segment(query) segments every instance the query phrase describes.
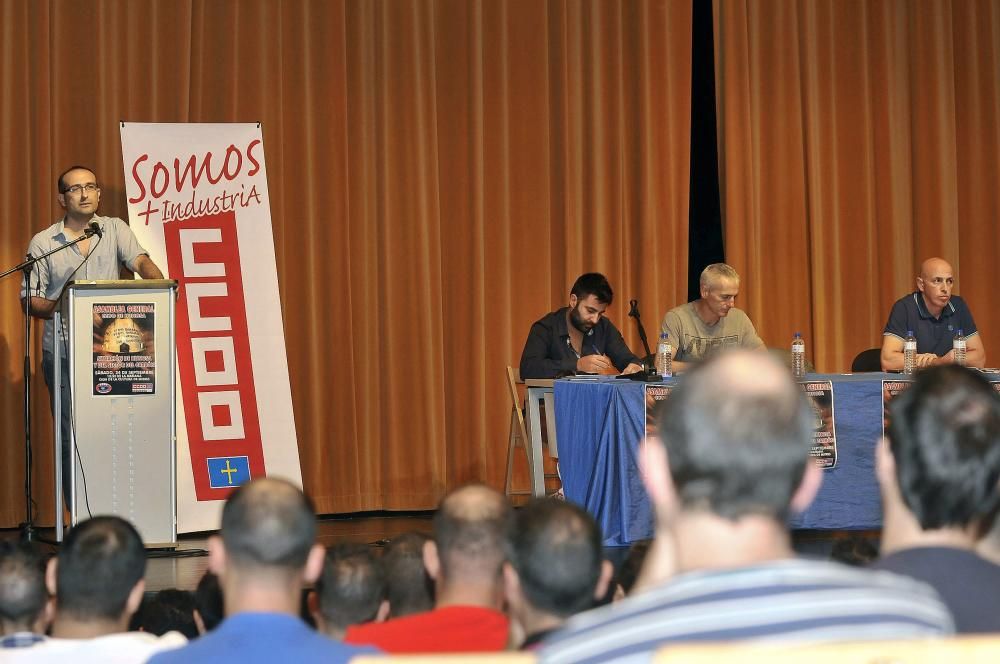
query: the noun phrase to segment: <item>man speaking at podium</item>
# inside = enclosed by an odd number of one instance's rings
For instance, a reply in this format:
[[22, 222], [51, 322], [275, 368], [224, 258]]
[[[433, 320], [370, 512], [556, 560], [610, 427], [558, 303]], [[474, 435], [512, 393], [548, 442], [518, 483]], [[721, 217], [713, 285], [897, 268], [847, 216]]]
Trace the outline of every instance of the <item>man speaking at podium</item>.
[[623, 373], [633, 373], [641, 370], [641, 361], [629, 350], [617, 328], [604, 315], [613, 298], [613, 292], [607, 279], [600, 273], [588, 273], [580, 276], [573, 285], [569, 300], [569, 306], [550, 313], [533, 324], [523, 350], [520, 365], [521, 379], [553, 378], [578, 373], [606, 373], [612, 366]]
[[[95, 173], [84, 166], [72, 166], [60, 175], [57, 181], [58, 191], [57, 199], [65, 211], [64, 217], [33, 237], [28, 246], [29, 257], [41, 255], [84, 236], [89, 236], [72, 247], [53, 254], [35, 265], [30, 277], [30, 289], [22, 283], [21, 302], [30, 294], [28, 306], [31, 315], [45, 320], [42, 344], [42, 369], [50, 395], [50, 407], [53, 406], [54, 361], [52, 352], [54, 327], [52, 318], [63, 290], [70, 280], [112, 280], [120, 278], [120, 267], [124, 266], [146, 279], [162, 279], [164, 275], [137, 240], [129, 226], [121, 219], [96, 215], [101, 193]], [[61, 413], [63, 481], [64, 499], [69, 502], [70, 474], [67, 470], [70, 462], [71, 401], [68, 380], [63, 378], [61, 383]], [[63, 377], [69, 375], [69, 360], [65, 345], [60, 351]]]

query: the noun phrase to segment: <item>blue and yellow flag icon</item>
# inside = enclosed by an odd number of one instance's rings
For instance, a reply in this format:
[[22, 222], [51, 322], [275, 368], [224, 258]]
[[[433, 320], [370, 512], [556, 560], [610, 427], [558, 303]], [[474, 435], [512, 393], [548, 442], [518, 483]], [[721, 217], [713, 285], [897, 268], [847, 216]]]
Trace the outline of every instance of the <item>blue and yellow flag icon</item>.
[[207, 458], [210, 488], [219, 489], [236, 487], [250, 480], [249, 458], [245, 456], [228, 457]]

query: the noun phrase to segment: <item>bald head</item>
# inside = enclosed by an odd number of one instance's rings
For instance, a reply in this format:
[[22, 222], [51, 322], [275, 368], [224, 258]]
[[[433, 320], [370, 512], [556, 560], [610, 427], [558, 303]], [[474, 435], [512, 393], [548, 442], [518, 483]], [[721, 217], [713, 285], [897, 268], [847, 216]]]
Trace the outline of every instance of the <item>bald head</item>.
[[953, 291], [955, 280], [952, 267], [948, 262], [941, 258], [933, 257], [922, 262], [920, 274], [917, 279], [917, 288], [922, 294], [928, 310], [935, 315], [939, 315], [941, 311], [949, 302]]
[[243, 485], [230, 496], [223, 510], [221, 534], [228, 555], [236, 564], [297, 570], [304, 566], [316, 536], [315, 514], [311, 503], [298, 487], [282, 479], [262, 478]]
[[950, 276], [953, 272], [952, 267], [948, 262], [941, 258], [937, 257], [927, 258], [921, 265], [920, 272], [920, 277], [924, 279], [929, 279], [940, 273], [945, 273]]
[[471, 485], [453, 491], [443, 499], [434, 517], [433, 529], [442, 571], [445, 577], [458, 575], [497, 576], [504, 559], [504, 545], [512, 518], [512, 511], [504, 496], [491, 488], [481, 485]]
[[668, 452], [670, 470], [676, 491], [685, 509], [708, 510], [727, 518], [735, 518], [752, 512], [784, 519], [795, 490], [802, 479], [809, 453], [813, 422], [801, 390], [793, 381], [787, 368], [765, 354], [733, 350], [707, 361], [688, 374], [672, 393], [660, 415], [659, 434]]

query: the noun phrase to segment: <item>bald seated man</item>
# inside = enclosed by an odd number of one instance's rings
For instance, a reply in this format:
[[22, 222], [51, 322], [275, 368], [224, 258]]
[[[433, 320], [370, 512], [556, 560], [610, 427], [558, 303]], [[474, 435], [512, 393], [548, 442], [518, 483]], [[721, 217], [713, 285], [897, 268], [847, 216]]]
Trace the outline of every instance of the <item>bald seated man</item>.
[[934, 257], [924, 261], [916, 281], [917, 290], [894, 303], [885, 327], [880, 359], [883, 371], [902, 371], [904, 341], [908, 331], [913, 331], [917, 341], [916, 368], [955, 363], [952, 345], [954, 334], [961, 329], [967, 339], [966, 366], [981, 368], [985, 367], [985, 349], [969, 308], [961, 297], [953, 294], [955, 279], [952, 267], [945, 259]]

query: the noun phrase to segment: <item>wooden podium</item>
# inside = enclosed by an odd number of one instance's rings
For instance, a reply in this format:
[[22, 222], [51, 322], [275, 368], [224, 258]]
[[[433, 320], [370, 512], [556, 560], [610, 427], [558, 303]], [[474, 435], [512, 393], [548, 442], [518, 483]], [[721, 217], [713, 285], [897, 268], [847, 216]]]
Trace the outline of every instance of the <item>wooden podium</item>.
[[[146, 548], [176, 547], [175, 326], [176, 280], [124, 280], [120, 281], [75, 281], [68, 284], [64, 303], [66, 312], [55, 313], [54, 358], [54, 400], [56, 491], [56, 534], [61, 542], [63, 531], [62, 472], [71, 472], [70, 525], [95, 515], [114, 514], [129, 520], [138, 530]], [[62, 441], [60, 410], [71, 406], [73, 427], [69, 441]], [[61, 404], [60, 382], [69, 381], [72, 404]], [[64, 444], [71, 445], [71, 467], [63, 470], [61, 450]], [[69, 375], [62, 375], [62, 353], [68, 358]]]

